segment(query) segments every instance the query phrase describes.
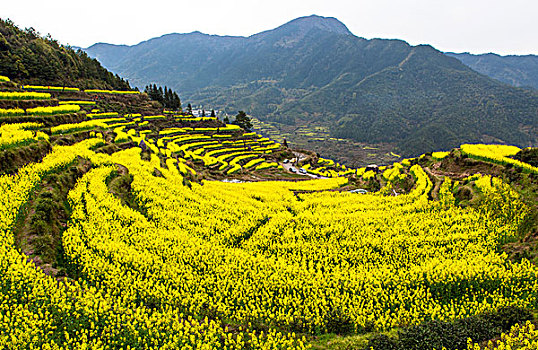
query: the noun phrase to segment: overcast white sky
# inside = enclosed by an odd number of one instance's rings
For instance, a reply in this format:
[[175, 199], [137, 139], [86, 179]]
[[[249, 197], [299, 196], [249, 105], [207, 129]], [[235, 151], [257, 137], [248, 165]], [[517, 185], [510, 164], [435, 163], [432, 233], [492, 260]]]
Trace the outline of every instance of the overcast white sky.
[[198, 31], [210, 34], [247, 36], [276, 27], [295, 18], [312, 14], [335, 17], [344, 23], [355, 35], [367, 38], [396, 38], [405, 40], [413, 45], [430, 44], [442, 51], [481, 53], [492, 52], [503, 54], [538, 54], [538, 0], [323, 0], [199, 0], [195, 1], [171, 0], [92, 0], [88, 1], [68, 0], [1, 0], [0, 17], [4, 19], [9, 18], [22, 28], [33, 27], [42, 34], [49, 33], [63, 44], [86, 47], [98, 42], [131, 45], [150, 38], [173, 32], [182, 33]]

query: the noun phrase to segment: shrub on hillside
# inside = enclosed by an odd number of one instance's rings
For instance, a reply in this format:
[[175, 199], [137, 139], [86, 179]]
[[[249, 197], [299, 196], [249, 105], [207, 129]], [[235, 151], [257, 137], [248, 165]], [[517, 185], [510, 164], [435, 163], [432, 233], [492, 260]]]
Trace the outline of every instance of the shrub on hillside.
[[418, 325], [406, 328], [399, 332], [398, 338], [393, 338], [379, 334], [370, 339], [365, 349], [384, 350], [390, 350], [394, 349], [403, 350], [419, 350], [444, 349], [451, 350], [467, 348], [467, 342], [469, 338], [474, 342], [481, 342], [492, 339], [507, 331], [514, 325], [528, 320], [532, 320], [532, 315], [529, 310], [517, 307], [504, 307], [495, 312], [491, 312], [456, 320], [453, 322], [447, 322], [435, 320]]

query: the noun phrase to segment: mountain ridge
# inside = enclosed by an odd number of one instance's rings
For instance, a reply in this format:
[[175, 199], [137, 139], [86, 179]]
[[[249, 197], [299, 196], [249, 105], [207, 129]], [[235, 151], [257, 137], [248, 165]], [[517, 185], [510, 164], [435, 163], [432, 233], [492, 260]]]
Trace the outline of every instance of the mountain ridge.
[[[204, 34], [176, 34], [152, 39], [130, 47], [124, 53], [111, 47], [99, 46], [106, 54], [94, 49], [87, 51], [91, 55], [98, 52], [104, 65], [139, 86], [155, 83], [172, 87], [195, 105], [211, 106], [231, 114], [244, 110], [264, 121], [285, 125], [326, 127], [332, 136], [363, 142], [389, 142], [405, 155], [415, 155], [430, 149], [450, 148], [466, 142], [479, 142], [490, 139], [526, 146], [538, 143], [538, 93], [516, 89], [476, 72], [456, 58], [444, 54], [430, 45], [413, 46], [399, 39], [364, 39], [353, 34], [337, 19], [310, 16], [297, 19], [271, 30], [246, 37], [223, 37]], [[437, 126], [439, 130], [430, 135], [424, 130], [434, 130]], [[480, 119], [492, 120], [488, 123], [479, 123]], [[513, 96], [512, 102], [502, 96]]]
[[458, 59], [468, 66], [480, 73], [487, 75], [498, 80], [516, 87], [520, 87], [538, 89], [538, 55], [500, 55], [495, 53], [477, 54], [448, 52], [445, 54]]

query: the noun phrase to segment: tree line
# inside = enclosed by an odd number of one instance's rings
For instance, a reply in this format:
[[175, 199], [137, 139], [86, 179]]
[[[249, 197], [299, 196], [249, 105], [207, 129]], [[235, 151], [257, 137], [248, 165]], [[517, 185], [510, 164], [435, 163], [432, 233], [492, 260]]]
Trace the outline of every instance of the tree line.
[[162, 86], [157, 86], [156, 84], [150, 85], [146, 86], [144, 92], [147, 93], [150, 99], [160, 102], [165, 108], [173, 110], [182, 110], [181, 101], [178, 94], [174, 91], [165, 86], [163, 90]]

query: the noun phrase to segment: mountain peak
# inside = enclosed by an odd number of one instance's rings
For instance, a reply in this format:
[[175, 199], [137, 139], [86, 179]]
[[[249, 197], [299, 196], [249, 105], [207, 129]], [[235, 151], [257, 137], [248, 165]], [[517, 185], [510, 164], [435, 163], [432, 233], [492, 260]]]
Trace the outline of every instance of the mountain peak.
[[315, 15], [310, 16], [300, 17], [289, 22], [280, 27], [291, 26], [297, 26], [303, 29], [314, 29], [312, 28], [320, 29], [340, 34], [353, 35], [345, 25], [337, 19], [333, 17], [326, 17]]
[[291, 32], [306, 33], [313, 29], [345, 35], [353, 35], [345, 25], [337, 19], [333, 17], [326, 17], [315, 15], [309, 15], [311, 16], [300, 17], [290, 21], [274, 29], [253, 35], [252, 37], [264, 37], [271, 33], [293, 33]]

